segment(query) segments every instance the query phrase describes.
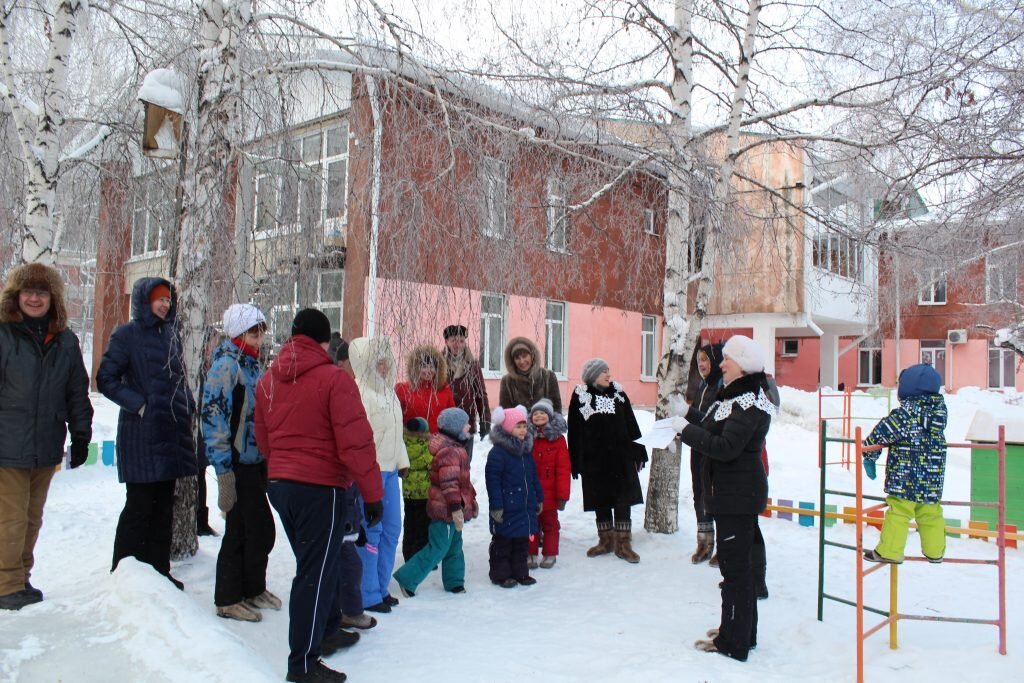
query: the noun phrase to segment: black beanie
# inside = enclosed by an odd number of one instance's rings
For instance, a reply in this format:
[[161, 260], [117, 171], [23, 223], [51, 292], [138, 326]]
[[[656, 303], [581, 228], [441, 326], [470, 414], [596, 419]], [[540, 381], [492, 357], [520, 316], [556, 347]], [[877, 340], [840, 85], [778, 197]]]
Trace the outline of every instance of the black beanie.
[[331, 324], [326, 315], [317, 309], [307, 308], [298, 312], [293, 321], [291, 330], [292, 336], [304, 335], [309, 337], [318, 343], [326, 343], [330, 341], [331, 333]]

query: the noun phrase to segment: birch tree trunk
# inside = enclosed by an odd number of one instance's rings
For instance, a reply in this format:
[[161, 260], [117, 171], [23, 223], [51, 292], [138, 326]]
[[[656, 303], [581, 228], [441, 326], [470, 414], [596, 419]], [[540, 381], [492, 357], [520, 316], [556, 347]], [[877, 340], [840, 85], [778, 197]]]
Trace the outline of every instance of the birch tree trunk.
[[[671, 132], [675, 161], [669, 173], [668, 218], [666, 228], [666, 266], [664, 296], [664, 352], [658, 368], [659, 392], [656, 418], [668, 416], [672, 406], [682, 401], [688, 378], [688, 362], [708, 313], [708, 306], [714, 285], [715, 270], [723, 242], [723, 219], [731, 189], [731, 181], [739, 148], [739, 130], [747, 95], [749, 74], [761, 6], [760, 0], [749, 0], [746, 26], [742, 43], [727, 130], [724, 156], [716, 174], [713, 200], [703, 213], [703, 225], [690, 226], [689, 194], [684, 191], [692, 185], [693, 165], [687, 145], [691, 138], [691, 124], [693, 58], [691, 24], [692, 20], [692, 0], [676, 0], [673, 41], [671, 49], [674, 72], [672, 85], [673, 113]], [[681, 453], [656, 448], [652, 455], [644, 529], [660, 533], [675, 533], [678, 529], [678, 496], [681, 467]], [[704, 233], [703, 258], [691, 315], [687, 316], [689, 256], [687, 246], [698, 230]]]
[[83, 6], [82, 0], [59, 0], [53, 10], [53, 21], [49, 33], [49, 45], [40, 102], [36, 103], [24, 92], [19, 92], [14, 76], [14, 65], [9, 27], [14, 5], [5, 5], [0, 17], [0, 66], [3, 70], [3, 81], [0, 85], [0, 92], [12, 114], [21, 148], [24, 166], [26, 195], [23, 224], [21, 228], [21, 259], [23, 263], [40, 262], [50, 265], [54, 264], [57, 234], [53, 223], [60, 167], [59, 135], [66, 117], [68, 58]]
[[[210, 304], [213, 294], [213, 260], [215, 255], [225, 263], [235, 263], [235, 242], [229, 238], [232, 214], [224, 198], [235, 178], [232, 171], [235, 159], [240, 113], [238, 54], [239, 41], [251, 18], [244, 4], [225, 0], [207, 0], [202, 4], [201, 45], [197, 83], [198, 105], [187, 157], [180, 231], [175, 269], [175, 278], [178, 290], [178, 309], [189, 388], [198, 399], [209, 336]], [[196, 477], [179, 479], [176, 488], [171, 559], [181, 559], [195, 554], [198, 547], [196, 532]], [[195, 416], [193, 429], [198, 440], [198, 416]]]

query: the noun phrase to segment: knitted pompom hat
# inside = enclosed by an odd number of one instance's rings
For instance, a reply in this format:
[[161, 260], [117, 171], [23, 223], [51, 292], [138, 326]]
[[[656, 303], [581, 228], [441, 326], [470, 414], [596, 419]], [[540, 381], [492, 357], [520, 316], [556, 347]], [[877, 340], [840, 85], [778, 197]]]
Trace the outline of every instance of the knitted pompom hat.
[[531, 417], [536, 411], [544, 412], [550, 420], [554, 415], [554, 410], [552, 402], [546, 398], [542, 398], [533, 405], [530, 410]]
[[522, 406], [517, 406], [512, 408], [506, 409], [499, 407], [494, 409], [492, 413], [492, 425], [500, 425], [501, 429], [507, 433], [511, 433], [515, 426], [521, 422], [527, 422], [527, 410]]

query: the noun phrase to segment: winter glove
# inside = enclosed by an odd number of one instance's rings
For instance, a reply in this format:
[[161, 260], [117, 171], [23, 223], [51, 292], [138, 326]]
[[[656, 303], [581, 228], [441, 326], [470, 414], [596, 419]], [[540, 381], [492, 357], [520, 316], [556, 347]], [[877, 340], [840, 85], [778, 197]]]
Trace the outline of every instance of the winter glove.
[[231, 470], [218, 475], [218, 508], [225, 514], [229, 513], [233, 508], [237, 501], [237, 496], [235, 474]]
[[690, 423], [682, 416], [673, 418], [671, 425], [674, 430], [678, 433], [682, 433], [683, 429]]
[[564, 511], [566, 507], [568, 501], [566, 500], [559, 500], [558, 503], [558, 510], [560, 511]]
[[410, 467], [405, 467], [398, 469], [398, 476], [403, 479], [408, 477], [410, 471]]
[[492, 425], [488, 422], [481, 421], [480, 428], [479, 432], [481, 440], [488, 437]]
[[361, 524], [360, 527], [355, 544], [358, 547], [363, 547], [367, 544], [367, 539], [365, 527], [364, 528]]
[[88, 456], [88, 442], [76, 440], [73, 439], [70, 446], [70, 461], [69, 465], [72, 470], [84, 464]]
[[375, 502], [368, 502], [364, 503], [365, 517], [367, 527], [372, 527], [380, 523], [383, 515], [383, 501], [377, 501]]
[[463, 510], [459, 510], [452, 512], [452, 520], [456, 530], [461, 532], [464, 526], [465, 519]]
[[501, 524], [503, 519], [503, 509], [501, 508], [490, 510], [490, 516], [497, 524]]
[[536, 510], [537, 514], [540, 515], [543, 511], [543, 502], [538, 502]]
[[863, 462], [863, 467], [868, 478], [875, 481], [877, 475], [876, 470], [876, 464], [875, 460], [865, 459]]

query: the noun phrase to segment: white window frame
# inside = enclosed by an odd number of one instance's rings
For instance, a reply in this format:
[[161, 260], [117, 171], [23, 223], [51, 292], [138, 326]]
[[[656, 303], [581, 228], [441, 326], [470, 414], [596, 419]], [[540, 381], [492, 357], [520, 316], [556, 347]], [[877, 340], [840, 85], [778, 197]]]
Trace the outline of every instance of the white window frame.
[[[657, 316], [649, 315], [641, 315], [641, 381], [657, 381], [657, 372], [659, 359], [658, 346], [658, 323]], [[650, 330], [643, 329], [648, 321], [650, 325]], [[651, 362], [648, 368], [648, 356], [650, 356]], [[647, 354], [650, 349], [651, 353]]]
[[[170, 176], [170, 171], [164, 169], [138, 180], [138, 191], [134, 193], [131, 216], [130, 249], [131, 259], [139, 260], [152, 258], [165, 254], [167, 250], [167, 241], [177, 219], [176, 180]], [[141, 229], [142, 245], [138, 245], [137, 236], [139, 229], [137, 221], [141, 218], [143, 222]], [[149, 244], [154, 226], [156, 231], [156, 244]]]
[[[340, 332], [343, 319], [344, 273], [343, 269], [333, 270], [328, 270], [320, 271], [317, 276], [317, 300], [315, 307], [327, 314], [329, 310], [337, 309], [338, 313], [338, 327], [332, 331]], [[341, 275], [341, 292], [342, 299], [335, 300], [324, 298], [324, 276]]]
[[[1013, 350], [998, 346], [990, 340], [988, 352], [987, 377], [988, 388], [995, 389], [1016, 388], [1016, 369], [1017, 365], [1016, 356]], [[995, 385], [992, 381], [992, 366], [994, 362], [998, 364], [997, 369], [998, 379]]]
[[[568, 310], [568, 303], [563, 301], [545, 300], [545, 367], [553, 371], [559, 379], [566, 379], [568, 332], [567, 316]], [[560, 340], [561, 355], [555, 358], [552, 353], [553, 342], [557, 333]], [[551, 307], [561, 308], [561, 319], [552, 318], [550, 312]]]
[[506, 239], [508, 232], [508, 201], [509, 167], [508, 162], [492, 157], [483, 157], [480, 166], [480, 178], [482, 193], [482, 204], [481, 231], [484, 236], [499, 239]]
[[568, 254], [569, 219], [566, 184], [564, 179], [559, 176], [553, 176], [548, 178], [547, 187], [547, 208], [546, 235], [546, 246], [549, 251], [559, 253]]
[[[861, 347], [858, 351], [858, 355], [857, 386], [879, 386], [881, 383], [881, 371], [882, 349], [879, 347]], [[868, 363], [868, 382], [862, 382], [864, 366], [866, 359]], [[877, 369], [877, 376], [875, 376], [875, 371], [876, 367], [874, 361], [877, 356], [879, 361]]]
[[1016, 302], [1018, 289], [1018, 272], [1019, 266], [1017, 256], [1014, 252], [1007, 251], [1002, 253], [990, 253], [986, 258], [986, 303]]
[[865, 274], [863, 247], [860, 241], [848, 235], [842, 234], [825, 226], [820, 226], [817, 234], [811, 237], [812, 243], [812, 265], [817, 268], [834, 276], [848, 279], [858, 282], [864, 282]]
[[[504, 347], [506, 342], [507, 328], [507, 298], [501, 294], [483, 292], [481, 298], [480, 321], [481, 325], [480, 348], [479, 360], [484, 376], [488, 378], [500, 378], [504, 371]], [[486, 298], [500, 299], [501, 314], [485, 311], [484, 303]], [[497, 350], [491, 348], [491, 325], [499, 325], [498, 344]], [[497, 351], [497, 367], [490, 367], [491, 351]]]
[[[787, 338], [789, 339], [781, 339], [782, 345], [782, 351], [780, 355], [783, 357], [794, 357], [798, 356], [799, 352], [799, 339]], [[796, 343], [796, 350], [792, 351], [787, 351], [787, 343]]]
[[926, 283], [919, 292], [919, 305], [945, 305], [948, 301], [948, 287], [946, 275], [941, 269], [936, 268], [926, 269]]
[[653, 209], [648, 208], [643, 210], [642, 224], [643, 226], [643, 232], [648, 235], [656, 235], [655, 220], [655, 213]]

